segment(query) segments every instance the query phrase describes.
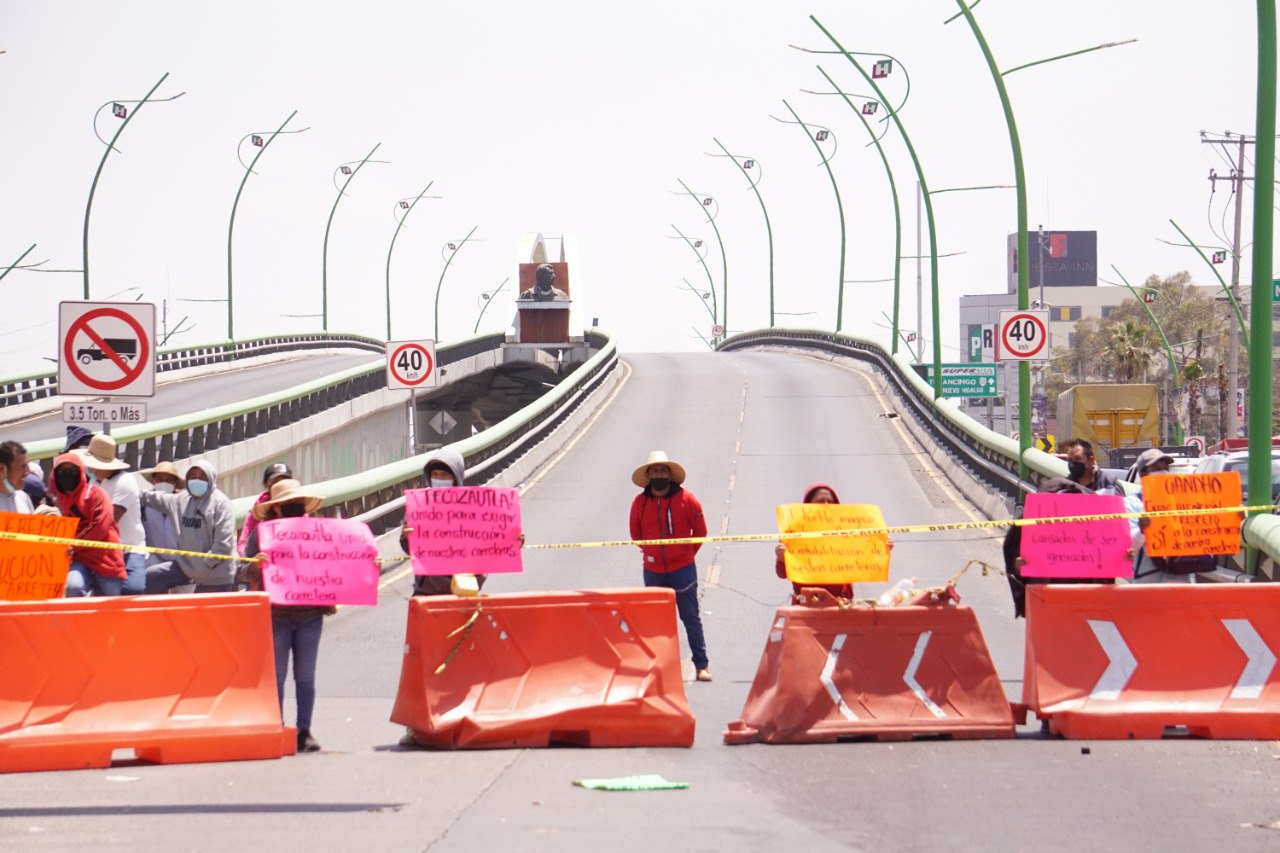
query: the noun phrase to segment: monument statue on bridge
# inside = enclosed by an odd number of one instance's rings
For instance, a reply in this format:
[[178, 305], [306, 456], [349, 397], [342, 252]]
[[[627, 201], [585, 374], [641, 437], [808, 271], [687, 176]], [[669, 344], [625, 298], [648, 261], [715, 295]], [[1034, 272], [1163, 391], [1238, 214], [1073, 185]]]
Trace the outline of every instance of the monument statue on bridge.
[[535, 286], [522, 291], [518, 298], [522, 300], [532, 300], [540, 302], [555, 301], [569, 301], [568, 293], [554, 286], [556, 276], [554, 267], [549, 263], [543, 263], [537, 267], [535, 274]]

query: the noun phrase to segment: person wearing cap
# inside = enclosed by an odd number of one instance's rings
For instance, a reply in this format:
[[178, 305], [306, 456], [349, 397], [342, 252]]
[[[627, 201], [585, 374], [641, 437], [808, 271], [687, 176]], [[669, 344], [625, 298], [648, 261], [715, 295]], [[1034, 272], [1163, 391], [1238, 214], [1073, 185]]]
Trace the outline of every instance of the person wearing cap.
[[106, 493], [112, 504], [121, 542], [129, 547], [123, 552], [127, 575], [121, 594], [133, 595], [145, 593], [147, 566], [147, 554], [141, 548], [147, 544], [141, 518], [140, 490], [135, 477], [124, 472], [132, 466], [117, 457], [117, 444], [110, 435], [100, 434], [92, 436], [86, 448], [78, 451], [83, 457], [86, 467]]
[[[707, 529], [702, 507], [697, 498], [682, 485], [686, 478], [685, 468], [661, 451], [655, 451], [632, 473], [632, 482], [643, 490], [633, 501], [630, 512], [630, 533], [633, 541], [706, 537]], [[700, 544], [642, 545], [643, 578], [646, 587], [666, 587], [675, 591], [678, 614], [684, 626], [697, 681], [712, 682], [699, 609], [696, 557]]]
[[[55, 460], [50, 482], [50, 492], [54, 497], [58, 508], [63, 515], [79, 519], [74, 539], [120, 545], [120, 539], [111, 502], [103, 489], [90, 483], [83, 456], [75, 451], [61, 454]], [[115, 596], [120, 594], [127, 575], [122, 551], [118, 548], [73, 547], [65, 589], [65, 597], [80, 597], [88, 595]]]
[[[172, 519], [159, 509], [143, 505], [141, 509], [141, 517], [145, 540], [148, 548], [177, 549], [179, 529], [176, 519]], [[154, 491], [164, 494], [173, 494], [182, 489], [182, 480], [175, 464], [169, 461], [161, 461], [153, 468], [139, 471], [138, 475], [149, 484]], [[172, 555], [152, 552], [147, 555], [147, 569], [172, 565]]]
[[218, 556], [195, 556], [175, 554], [171, 565], [165, 568], [157, 566], [148, 568], [146, 594], [162, 593], [176, 587], [194, 583], [196, 594], [234, 591], [235, 522], [233, 506], [229, 498], [216, 487], [217, 470], [208, 459], [198, 458], [191, 463], [185, 474], [186, 491], [168, 494], [151, 489], [142, 494], [142, 506], [159, 509], [175, 522], [178, 533], [177, 549]]
[[0, 443], [0, 511], [23, 514], [33, 514], [35, 505], [23, 487], [28, 473], [27, 450], [20, 442], [10, 440]]
[[[310, 732], [316, 696], [316, 668], [324, 618], [337, 612], [334, 606], [271, 604], [271, 615], [277, 688], [282, 717], [284, 712], [284, 687], [290, 659], [292, 655], [297, 717], [297, 752], [316, 752], [321, 748]], [[259, 522], [308, 516], [323, 505], [323, 497], [306, 492], [299, 481], [286, 477], [279, 477], [274, 480], [266, 500], [256, 502], [250, 513]], [[247, 583], [251, 591], [263, 591], [262, 563], [254, 561], [245, 563], [240, 571], [239, 579]], [[243, 556], [256, 558], [261, 552], [259, 541], [261, 524], [254, 526], [245, 542]]]
[[[264, 471], [262, 480], [264, 490], [255, 502], [255, 506], [271, 500], [271, 488], [277, 482], [284, 479], [293, 479], [293, 473], [287, 464], [278, 462], [267, 465]], [[247, 515], [237, 543], [237, 552], [243, 555], [249, 535], [259, 522], [257, 516], [252, 510]]]
[[[445, 488], [465, 485], [465, 462], [460, 453], [452, 448], [444, 447], [432, 452], [427, 456], [423, 469], [423, 476], [427, 488]], [[484, 585], [487, 575], [415, 575], [412, 595], [418, 596], [452, 595], [456, 578], [468, 587], [474, 578], [476, 591]], [[400, 548], [407, 554], [411, 554], [408, 536], [412, 528], [404, 527], [399, 538]]]
[[[1150, 518], [1129, 518], [1130, 531], [1135, 553], [1133, 583], [1195, 583], [1195, 574], [1191, 572], [1174, 572], [1166, 570], [1175, 562], [1185, 565], [1200, 563], [1202, 569], [1208, 570], [1210, 561], [1197, 558], [1176, 558], [1172, 561], [1150, 557], [1145, 547], [1145, 531], [1150, 523]], [[1125, 513], [1140, 513], [1144, 511], [1142, 480], [1148, 476], [1166, 475], [1175, 459], [1158, 448], [1149, 448], [1141, 453], [1133, 465], [1139, 488], [1125, 497]]]

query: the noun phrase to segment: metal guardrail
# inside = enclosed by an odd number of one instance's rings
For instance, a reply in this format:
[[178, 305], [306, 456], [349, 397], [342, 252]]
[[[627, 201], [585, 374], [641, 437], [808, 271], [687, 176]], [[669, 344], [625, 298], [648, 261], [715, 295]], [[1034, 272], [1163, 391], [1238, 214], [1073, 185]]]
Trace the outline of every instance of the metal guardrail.
[[[245, 340], [170, 348], [158, 352], [156, 356], [156, 372], [164, 372], [204, 365], [230, 362], [242, 358], [254, 357], [290, 351], [335, 347], [361, 349], [379, 353], [385, 350], [385, 342], [363, 336], [342, 334], [300, 334], [256, 338]], [[0, 380], [0, 408], [58, 395], [57, 371], [49, 371]]]
[[[475, 483], [489, 480], [549, 434], [589, 396], [618, 364], [616, 342], [606, 334], [592, 331], [585, 334], [585, 343], [599, 351], [538, 399], [491, 427], [461, 441], [448, 445], [460, 452], [466, 462], [468, 483]], [[366, 522], [377, 536], [403, 523], [405, 489], [426, 486], [422, 470], [426, 454], [421, 454], [346, 477], [309, 485], [307, 490], [325, 498], [320, 515], [353, 518]], [[245, 497], [233, 501], [239, 525], [257, 497]]]
[[[296, 422], [359, 397], [385, 388], [385, 357], [375, 361], [277, 392], [190, 414], [121, 428], [112, 432], [119, 448], [118, 455], [135, 469], [153, 467], [159, 459], [180, 459], [208, 452]], [[501, 346], [504, 339], [503, 333], [491, 333], [438, 347], [437, 365], [443, 367]], [[66, 442], [60, 438], [26, 443], [30, 459], [50, 459], [60, 453]], [[385, 344], [378, 342], [377, 353], [385, 352]]]
[[1021, 481], [1019, 473], [1019, 445], [1017, 441], [992, 431], [959, 410], [949, 400], [935, 401], [931, 387], [918, 376], [905, 356], [891, 354], [877, 342], [827, 331], [771, 329], [735, 335], [720, 345], [721, 351], [768, 346], [784, 346], [840, 355], [868, 363], [879, 369], [897, 389], [900, 399], [910, 406], [916, 419], [956, 460], [990, 488], [1008, 497], [1016, 497], [1019, 490], [1034, 491], [1041, 480], [1068, 475], [1065, 462], [1034, 448], [1027, 451], [1024, 460], [1031, 475], [1030, 481]]

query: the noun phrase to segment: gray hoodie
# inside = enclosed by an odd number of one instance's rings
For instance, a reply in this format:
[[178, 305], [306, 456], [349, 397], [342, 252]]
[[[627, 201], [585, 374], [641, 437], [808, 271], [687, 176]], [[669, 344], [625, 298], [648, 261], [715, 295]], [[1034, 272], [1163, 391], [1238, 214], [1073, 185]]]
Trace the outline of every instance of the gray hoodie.
[[[191, 463], [188, 470], [197, 467], [207, 474], [211, 487], [205, 496], [196, 498], [187, 491], [169, 494], [147, 490], [142, 492], [142, 505], [162, 511], [177, 530], [177, 549], [208, 553], [234, 555], [236, 551], [234, 510], [230, 499], [216, 487], [217, 471], [207, 459], [199, 458]], [[200, 558], [176, 555], [172, 559], [194, 583], [201, 585], [230, 584], [234, 582], [234, 560], [228, 559]]]

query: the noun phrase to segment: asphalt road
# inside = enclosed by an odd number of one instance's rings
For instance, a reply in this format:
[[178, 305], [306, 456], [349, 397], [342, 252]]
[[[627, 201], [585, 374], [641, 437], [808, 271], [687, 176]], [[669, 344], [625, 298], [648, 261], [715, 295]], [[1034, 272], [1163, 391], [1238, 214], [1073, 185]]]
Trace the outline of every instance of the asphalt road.
[[[708, 545], [699, 556], [703, 613], [715, 682], [685, 684], [699, 727], [692, 749], [554, 749], [441, 752], [398, 748], [401, 730], [387, 721], [398, 680], [409, 577], [390, 573], [377, 608], [346, 608], [327, 622], [320, 655], [315, 732], [325, 751], [276, 761], [176, 766], [119, 766], [106, 770], [11, 775], [0, 779], [0, 848], [30, 850], [120, 846], [135, 850], [212, 849], [335, 850], [781, 850], [879, 849], [884, 850], [1274, 850], [1280, 838], [1269, 826], [1280, 817], [1280, 748], [1275, 743], [1186, 741], [1084, 743], [1044, 739], [1034, 725], [1008, 741], [930, 741], [797, 746], [724, 746], [720, 731], [739, 716], [776, 608], [787, 600], [788, 585], [773, 575], [771, 542]], [[631, 472], [652, 449], [664, 449], [688, 469], [687, 487], [703, 501], [712, 533], [767, 533], [776, 529], [774, 506], [797, 499], [810, 480], [830, 480], [845, 502], [877, 502], [891, 524], [972, 520], [974, 512], [935, 474], [861, 375], [818, 360], [767, 353], [627, 356], [630, 376], [610, 404], [559, 460], [526, 485], [522, 501], [528, 545], [626, 538]], [[492, 577], [486, 593], [640, 585], [639, 551], [630, 547], [526, 551], [524, 574]], [[999, 540], [981, 531], [897, 537], [891, 575], [939, 584], [973, 558], [999, 565]], [[1005, 580], [971, 571], [958, 584], [966, 603], [975, 609], [1008, 693], [1020, 695], [1023, 625], [1014, 622]], [[656, 773], [691, 784], [685, 791], [602, 793], [575, 788], [573, 779]]]
[[[155, 397], [138, 399], [146, 403], [149, 422], [196, 412], [279, 391], [377, 360], [377, 355], [371, 352], [301, 358], [203, 376], [157, 385]], [[66, 426], [59, 411], [0, 426], [0, 437], [27, 442], [64, 436]]]

